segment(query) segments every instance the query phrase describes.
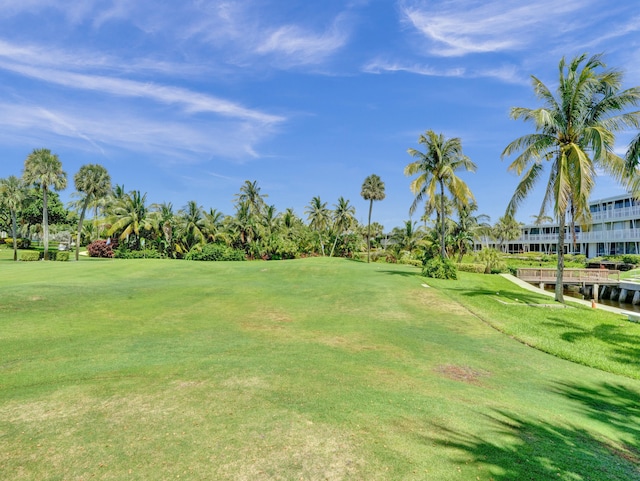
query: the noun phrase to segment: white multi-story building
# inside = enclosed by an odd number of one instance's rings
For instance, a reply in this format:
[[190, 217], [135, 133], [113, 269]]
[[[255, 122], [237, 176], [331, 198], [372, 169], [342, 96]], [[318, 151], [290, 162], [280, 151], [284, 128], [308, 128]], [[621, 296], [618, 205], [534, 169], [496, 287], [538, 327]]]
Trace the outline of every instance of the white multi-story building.
[[[605, 255], [640, 254], [640, 201], [629, 194], [626, 194], [590, 202], [591, 222], [588, 226], [583, 227], [576, 225], [574, 235], [570, 225], [566, 225], [565, 246], [565, 253], [583, 254], [590, 258]], [[553, 253], [557, 252], [558, 224], [543, 224], [541, 225], [526, 225], [522, 227], [522, 233], [519, 239], [503, 243], [503, 249], [511, 253], [534, 252]], [[493, 243], [492, 247], [499, 247]]]

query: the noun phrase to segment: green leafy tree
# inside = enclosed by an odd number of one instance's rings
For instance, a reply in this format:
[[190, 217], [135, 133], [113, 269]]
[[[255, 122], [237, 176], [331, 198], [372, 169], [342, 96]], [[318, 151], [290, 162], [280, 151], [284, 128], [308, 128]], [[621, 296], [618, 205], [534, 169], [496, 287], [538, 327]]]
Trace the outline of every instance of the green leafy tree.
[[77, 261], [79, 258], [79, 251], [80, 247], [83, 221], [86, 211], [91, 202], [97, 203], [97, 199], [102, 199], [108, 196], [111, 191], [111, 179], [106, 169], [102, 166], [98, 164], [86, 164], [81, 167], [74, 177], [74, 181], [76, 190], [80, 196], [81, 204], [81, 208], [78, 223], [75, 256]]
[[62, 169], [62, 164], [56, 154], [52, 154], [49, 149], [35, 149], [27, 157], [24, 164], [23, 178], [25, 183], [34, 185], [42, 191], [43, 204], [42, 215], [42, 220], [44, 247], [44, 259], [48, 261], [49, 255], [48, 251], [49, 239], [48, 198], [48, 194], [51, 189], [58, 191], [66, 188], [67, 182], [67, 178], [66, 174]]
[[532, 76], [533, 90], [543, 106], [535, 109], [520, 107], [511, 108], [511, 118], [533, 123], [535, 133], [525, 135], [511, 142], [504, 150], [502, 158], [518, 154], [509, 166], [509, 170], [515, 172], [521, 179], [507, 208], [507, 214], [512, 215], [544, 174], [545, 166], [549, 166], [548, 180], [540, 214], [550, 207], [559, 225], [557, 248], [558, 257], [555, 299], [559, 302], [564, 302], [562, 290], [563, 281], [566, 218], [571, 205], [578, 221], [589, 222], [589, 200], [598, 168], [625, 184], [629, 182], [629, 163], [614, 153], [615, 132], [627, 126], [637, 126], [640, 113], [626, 110], [640, 101], [640, 87], [621, 90], [622, 74], [619, 70], [608, 70], [599, 55], [588, 57], [584, 54], [573, 58], [568, 64], [563, 57], [559, 64], [559, 78], [555, 93], [536, 77]]
[[[416, 160], [405, 167], [404, 175], [411, 176], [418, 175], [409, 185], [416, 198], [409, 209], [412, 214], [425, 197], [428, 204], [435, 205], [439, 189], [441, 205], [441, 212], [444, 213], [444, 201], [445, 191], [449, 192], [455, 202], [462, 205], [466, 205], [473, 200], [472, 192], [464, 181], [458, 177], [457, 172], [461, 170], [475, 172], [477, 166], [463, 153], [460, 138], [447, 139], [441, 134], [429, 130], [420, 136], [417, 142], [425, 147], [425, 152], [410, 148], [407, 152]], [[440, 226], [441, 232], [441, 257], [446, 258], [446, 223], [443, 216]]]
[[9, 210], [11, 219], [13, 246], [14, 255], [13, 257], [15, 262], [18, 259], [17, 252], [17, 215], [20, 209], [26, 194], [24, 184], [22, 180], [15, 176], [9, 176], [8, 178], [0, 179], [0, 200]]
[[370, 261], [371, 241], [370, 243], [371, 235], [371, 218], [373, 202], [384, 200], [385, 196], [385, 185], [377, 174], [372, 174], [365, 179], [361, 189], [361, 195], [364, 199], [369, 201], [368, 225], [367, 232], [367, 260], [368, 264]]

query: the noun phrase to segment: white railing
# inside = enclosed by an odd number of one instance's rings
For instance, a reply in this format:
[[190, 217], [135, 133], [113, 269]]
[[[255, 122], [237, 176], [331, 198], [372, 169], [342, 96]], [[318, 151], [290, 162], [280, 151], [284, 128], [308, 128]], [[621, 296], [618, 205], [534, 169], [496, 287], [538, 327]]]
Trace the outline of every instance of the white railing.
[[[576, 242], [600, 242], [619, 241], [640, 242], [640, 229], [619, 229], [621, 230], [591, 231], [576, 232]], [[542, 243], [549, 242], [553, 243], [557, 242], [558, 233], [552, 234], [530, 234], [524, 235], [510, 243]], [[565, 242], [569, 243], [573, 241], [573, 234], [569, 232], [565, 236]]]
[[595, 212], [591, 214], [592, 222], [599, 222], [610, 219], [616, 219], [637, 217], [640, 216], [640, 206], [631, 206], [628, 207], [609, 209], [605, 211]]

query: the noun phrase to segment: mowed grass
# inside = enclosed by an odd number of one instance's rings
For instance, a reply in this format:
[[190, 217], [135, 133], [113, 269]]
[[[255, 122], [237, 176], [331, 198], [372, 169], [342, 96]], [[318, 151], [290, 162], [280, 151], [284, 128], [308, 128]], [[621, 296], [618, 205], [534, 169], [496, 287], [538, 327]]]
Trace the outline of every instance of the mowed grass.
[[640, 325], [629, 321], [627, 315], [611, 313], [601, 309], [594, 309], [572, 302], [572, 297], [565, 297], [566, 305], [555, 303], [552, 297], [526, 291], [500, 276], [491, 276], [461, 273], [459, 282], [429, 280], [430, 284], [442, 291], [454, 302], [463, 305], [493, 327], [531, 346], [559, 357], [613, 373], [640, 380]]
[[[417, 268], [331, 259], [304, 259], [280, 262], [208, 263], [163, 260], [0, 263], [0, 472], [5, 480], [158, 480], [181, 479], [208, 480], [640, 480], [640, 381], [575, 364], [527, 347], [496, 330], [441, 288], [426, 288]], [[566, 310], [553, 310], [559, 321]]]

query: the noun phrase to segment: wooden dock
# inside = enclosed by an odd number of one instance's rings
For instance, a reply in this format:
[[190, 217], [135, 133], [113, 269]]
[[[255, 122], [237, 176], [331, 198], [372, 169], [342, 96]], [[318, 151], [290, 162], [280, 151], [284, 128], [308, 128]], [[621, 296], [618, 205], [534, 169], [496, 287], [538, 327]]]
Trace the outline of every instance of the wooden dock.
[[[564, 270], [563, 275], [563, 284], [581, 285], [585, 284], [594, 285], [592, 284], [603, 285], [617, 285], [620, 281], [620, 270], [596, 269], [579, 269], [569, 268]], [[527, 282], [542, 284], [555, 284], [557, 272], [556, 268], [519, 268], [517, 272], [517, 277]]]

